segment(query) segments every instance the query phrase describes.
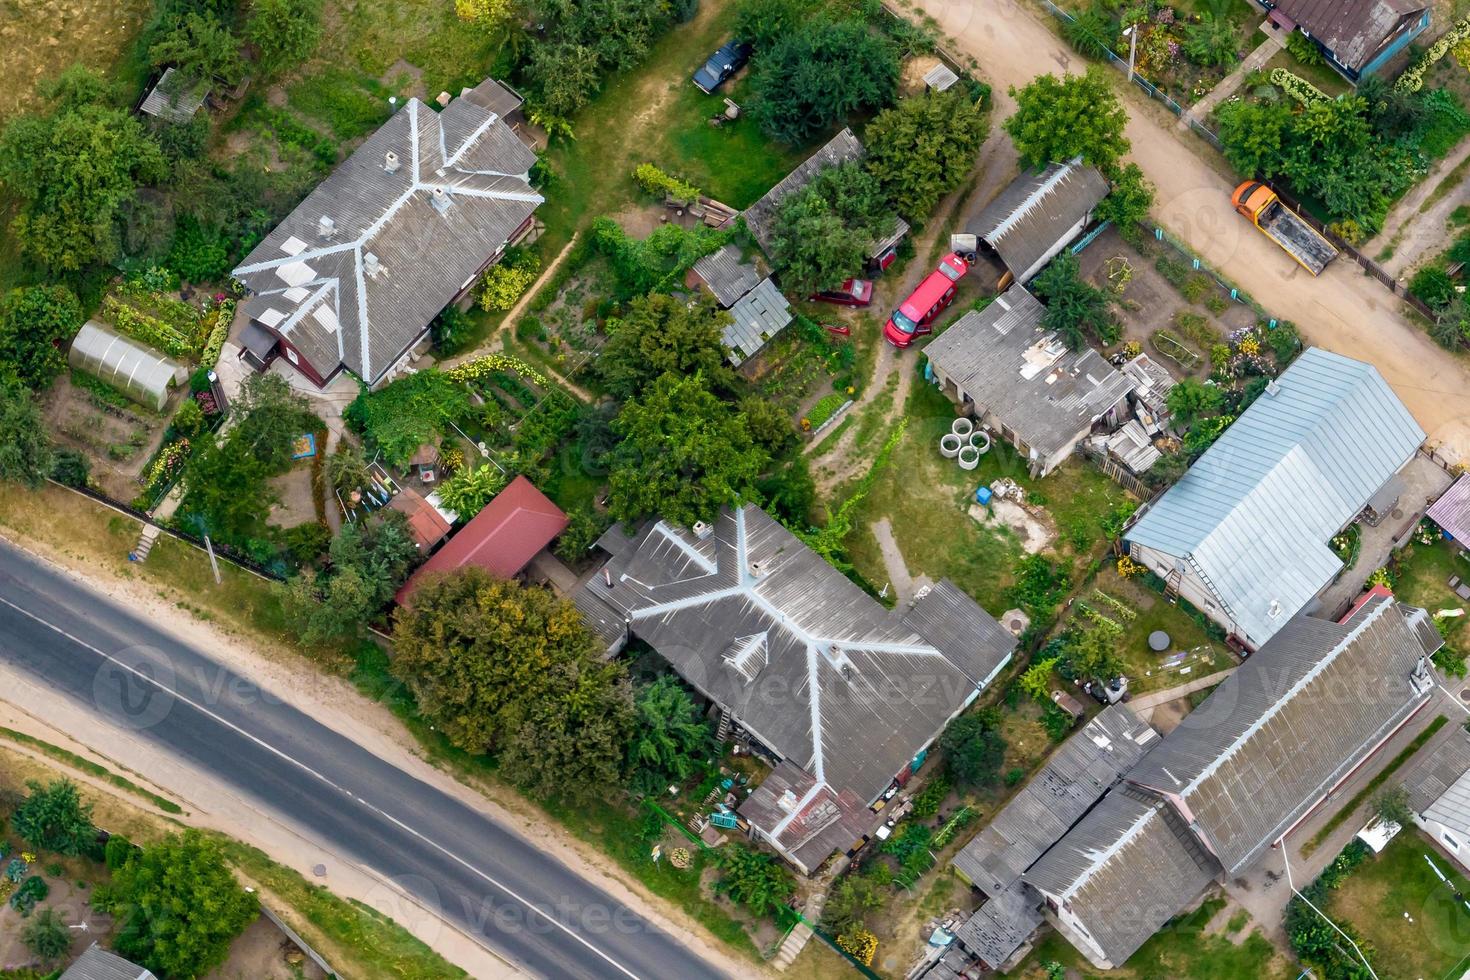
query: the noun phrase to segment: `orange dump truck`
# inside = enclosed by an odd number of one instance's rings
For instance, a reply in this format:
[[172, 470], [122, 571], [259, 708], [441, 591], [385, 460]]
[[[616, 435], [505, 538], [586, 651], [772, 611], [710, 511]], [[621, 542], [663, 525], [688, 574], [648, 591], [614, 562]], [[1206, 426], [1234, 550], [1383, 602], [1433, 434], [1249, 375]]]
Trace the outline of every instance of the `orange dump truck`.
[[1337, 249], [1302, 218], [1283, 204], [1276, 193], [1268, 186], [1258, 181], [1246, 181], [1239, 185], [1232, 196], [1232, 203], [1236, 211], [1249, 219], [1260, 231], [1273, 240], [1314, 276], [1318, 275], [1338, 253]]

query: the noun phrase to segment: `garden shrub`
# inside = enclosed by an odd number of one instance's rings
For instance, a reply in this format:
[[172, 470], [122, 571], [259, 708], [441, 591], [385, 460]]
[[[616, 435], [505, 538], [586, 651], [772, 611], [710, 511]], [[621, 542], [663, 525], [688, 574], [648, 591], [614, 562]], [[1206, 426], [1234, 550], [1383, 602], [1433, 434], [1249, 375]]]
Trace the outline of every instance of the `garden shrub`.
[[633, 172], [634, 180], [646, 191], [664, 196], [678, 203], [689, 204], [698, 201], [701, 193], [698, 187], [672, 176], [650, 163], [644, 163], [637, 166]]
[[1271, 71], [1271, 81], [1293, 99], [1305, 107], [1320, 102], [1330, 101], [1326, 94], [1306, 80], [1283, 68], [1276, 68]]
[[1298, 31], [1294, 31], [1287, 37], [1286, 48], [1289, 54], [1299, 63], [1304, 66], [1313, 67], [1324, 65], [1325, 61], [1324, 55], [1314, 42]]
[[1449, 307], [1458, 294], [1455, 281], [1442, 266], [1435, 264], [1426, 266], [1417, 271], [1411, 279], [1409, 285], [1410, 292], [1436, 311], [1443, 311]]

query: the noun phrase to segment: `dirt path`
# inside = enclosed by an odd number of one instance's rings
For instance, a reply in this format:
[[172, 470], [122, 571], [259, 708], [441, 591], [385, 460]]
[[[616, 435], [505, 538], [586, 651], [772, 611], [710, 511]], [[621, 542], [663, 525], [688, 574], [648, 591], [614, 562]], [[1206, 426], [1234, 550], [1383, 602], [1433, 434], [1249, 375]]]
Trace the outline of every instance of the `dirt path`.
[[901, 604], [911, 601], [920, 589], [931, 585], [932, 581], [925, 575], [913, 576], [910, 572], [901, 550], [893, 534], [892, 526], [888, 517], [884, 517], [871, 525], [872, 532], [879, 546], [896, 600]]
[[[529, 304], [569, 256], [580, 235], [578, 231], [568, 242], [503, 318], [499, 326], [475, 349], [459, 354], [440, 362], [440, 367], [446, 370], [489, 353], [503, 350], [505, 337], [513, 328]], [[589, 402], [594, 400], [592, 394], [549, 367], [538, 366], [537, 370], [543, 372], [582, 401]]]
[[[0, 533], [18, 547], [65, 570], [70, 575], [223, 664], [385, 760], [494, 819], [524, 837], [526, 847], [542, 849], [676, 937], [733, 976], [756, 974], [756, 966], [731, 954], [688, 916], [647, 892], [593, 846], [577, 839], [515, 792], [496, 785], [467, 785], [425, 760], [412, 736], [384, 705], [364, 699], [350, 683], [291, 651], [227, 632], [194, 616], [166, 590], [111, 570], [96, 556], [71, 552], [53, 557], [38, 553], [7, 530]], [[376, 907], [476, 978], [513, 975], [500, 959], [443, 919], [415, 903], [390, 880], [333, 853], [330, 846], [280, 813], [241, 797], [207, 773], [93, 712], [33, 683], [27, 675], [0, 666], [0, 717], [10, 717], [16, 727], [58, 744], [105, 747], [115, 767], [141, 773], [165, 795], [178, 799], [189, 812], [189, 822], [211, 827], [257, 847], [311, 879], [314, 865], [328, 865], [327, 885], [337, 893]]]
[[[897, 301], [927, 270], [928, 257], [951, 215], [962, 207], [965, 220], [983, 208], [1018, 172], [1017, 156], [1008, 136], [999, 129], [999, 121], [1015, 109], [1014, 100], [997, 84], [991, 116], [991, 132], [981, 148], [971, 178], [973, 189], [961, 202], [965, 185], [943, 199], [921, 235], [914, 241], [916, 258], [904, 275], [879, 280], [871, 309], [882, 317]], [[911, 366], [917, 354], [899, 351], [879, 337], [872, 374], [846, 415], [855, 419], [876, 397], [889, 391], [890, 379], [897, 372], [896, 387], [892, 391], [894, 413], [902, 413], [916, 373]], [[870, 462], [853, 451], [858, 426], [852, 425], [819, 456], [812, 453], [824, 441], [818, 437], [807, 448], [814, 480], [820, 495], [827, 498], [837, 486], [851, 479]]]
[[[1470, 156], [1470, 139], [1465, 139], [1395, 206], [1389, 215], [1382, 232], [1363, 247], [1368, 255], [1375, 255], [1386, 246], [1392, 246], [1395, 252], [1381, 264], [1392, 274], [1399, 278], [1414, 268], [1420, 261], [1448, 245], [1447, 220], [1454, 209], [1470, 200], [1470, 183], [1457, 170]], [[1446, 180], [1455, 180], [1456, 184], [1430, 206], [1424, 206]]]
[[[1427, 432], [1431, 443], [1442, 445], [1461, 458], [1470, 460], [1470, 359], [1445, 352], [1406, 317], [1402, 303], [1350, 262], [1338, 260], [1317, 280], [1310, 277], [1270, 242], [1233, 213], [1228, 199], [1234, 186], [1175, 131], [1171, 119], [1163, 119], [1129, 93], [1125, 98], [1130, 106], [1131, 157], [1157, 187], [1156, 217], [1210, 263], [1252, 295], [1275, 316], [1295, 322], [1308, 342], [1373, 363]], [[1027, 8], [1011, 0], [982, 5], [966, 0], [918, 0], [918, 13], [932, 15], [961, 51], [977, 58], [999, 92], [1012, 85], [1021, 86], [1042, 72], [1080, 71], [1085, 65]]]

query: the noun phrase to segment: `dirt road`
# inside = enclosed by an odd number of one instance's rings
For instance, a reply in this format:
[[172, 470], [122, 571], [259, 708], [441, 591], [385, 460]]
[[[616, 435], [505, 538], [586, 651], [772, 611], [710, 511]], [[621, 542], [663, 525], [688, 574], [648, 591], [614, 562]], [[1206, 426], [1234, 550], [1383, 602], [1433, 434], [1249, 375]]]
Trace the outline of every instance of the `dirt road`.
[[[1470, 361], [1439, 349], [1422, 329], [1408, 320], [1399, 301], [1349, 261], [1338, 260], [1315, 280], [1234, 213], [1228, 202], [1233, 183], [1219, 173], [1166, 120], [1158, 117], [1140, 93], [1129, 92], [1131, 158], [1157, 187], [1155, 215], [1162, 224], [1277, 317], [1295, 322], [1307, 342], [1373, 363], [1424, 428], [1432, 444], [1440, 444], [1461, 459], [1470, 460]], [[962, 54], [973, 55], [997, 91], [1022, 85], [1044, 72], [1081, 71], [1086, 65], [1028, 7], [1011, 0], [977, 3], [972, 0], [918, 0], [915, 10], [933, 17]], [[1124, 90], [1123, 78], [1116, 77], [1116, 88]]]

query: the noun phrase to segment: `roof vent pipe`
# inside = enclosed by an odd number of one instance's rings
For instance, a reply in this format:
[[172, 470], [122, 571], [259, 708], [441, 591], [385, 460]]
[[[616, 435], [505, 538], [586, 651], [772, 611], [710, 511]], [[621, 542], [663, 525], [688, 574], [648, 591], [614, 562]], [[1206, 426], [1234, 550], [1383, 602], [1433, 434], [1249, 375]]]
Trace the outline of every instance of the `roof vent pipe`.
[[1281, 388], [1278, 380], [1272, 378], [1268, 383], [1264, 390], [1266, 395], [1274, 396], [1280, 392]]
[[318, 224], [318, 236], [324, 238], [330, 238], [335, 232], [334, 220], [327, 216], [320, 216]]
[[398, 156], [394, 151], [389, 151], [385, 154], [384, 167], [384, 171], [389, 174], [394, 174], [400, 169], [400, 161]]
[[363, 258], [363, 269], [365, 274], [370, 277], [376, 277], [382, 270], [382, 266], [380, 261], [374, 252], [365, 252]]
[[434, 208], [441, 214], [446, 214], [451, 204], [449, 196], [442, 187], [435, 187], [432, 192], [431, 201]]

